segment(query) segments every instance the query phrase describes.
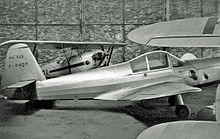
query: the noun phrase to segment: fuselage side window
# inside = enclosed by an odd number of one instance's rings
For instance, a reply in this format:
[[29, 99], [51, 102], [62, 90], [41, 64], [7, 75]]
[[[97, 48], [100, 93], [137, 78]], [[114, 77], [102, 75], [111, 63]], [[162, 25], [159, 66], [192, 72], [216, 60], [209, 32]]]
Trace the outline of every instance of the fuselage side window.
[[159, 52], [157, 53], [148, 54], [147, 56], [150, 70], [165, 68], [169, 67], [169, 65], [167, 55], [166, 53]]
[[137, 59], [134, 59], [134, 60], [130, 62], [131, 67], [133, 72], [136, 73], [134, 72], [146, 71], [147, 69], [146, 56], [143, 56]]
[[183, 66], [183, 62], [171, 56], [169, 56], [171, 62], [173, 67], [179, 67]]

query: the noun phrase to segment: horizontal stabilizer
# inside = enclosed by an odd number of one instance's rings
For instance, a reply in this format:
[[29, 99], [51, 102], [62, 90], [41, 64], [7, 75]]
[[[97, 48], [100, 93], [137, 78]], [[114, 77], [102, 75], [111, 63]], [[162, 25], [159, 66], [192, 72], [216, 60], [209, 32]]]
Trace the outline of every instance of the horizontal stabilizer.
[[36, 81], [37, 80], [31, 80], [27, 81], [23, 81], [13, 84], [10, 85], [2, 89], [7, 89], [16, 88], [20, 88], [32, 83]]
[[24, 104], [30, 101], [31, 100], [7, 100], [7, 103], [18, 104]]
[[37, 99], [36, 82], [36, 80], [30, 80], [28, 81], [23, 81], [7, 86], [1, 90], [1, 94], [9, 99], [14, 100], [33, 100]]
[[160, 83], [158, 84], [132, 87], [133, 86], [129, 87], [118, 90], [113, 91], [101, 94], [93, 99], [108, 100], [138, 100], [151, 99], [164, 97], [181, 94], [191, 92], [198, 92], [202, 90], [200, 88], [192, 87], [180, 82], [163, 82], [165, 83]]
[[210, 106], [205, 106], [205, 108], [209, 108], [207, 109], [214, 110], [215, 109], [214, 105], [208, 105]]

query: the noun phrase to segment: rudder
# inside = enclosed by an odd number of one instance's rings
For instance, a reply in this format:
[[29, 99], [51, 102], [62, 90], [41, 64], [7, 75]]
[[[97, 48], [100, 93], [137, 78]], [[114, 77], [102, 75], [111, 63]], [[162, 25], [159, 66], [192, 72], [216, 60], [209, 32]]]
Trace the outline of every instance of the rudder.
[[3, 73], [1, 85], [1, 89], [16, 83], [30, 80], [34, 80], [41, 81], [46, 79], [39, 66], [28, 45], [21, 43], [13, 45], [9, 48], [7, 54], [5, 62], [5, 65]]

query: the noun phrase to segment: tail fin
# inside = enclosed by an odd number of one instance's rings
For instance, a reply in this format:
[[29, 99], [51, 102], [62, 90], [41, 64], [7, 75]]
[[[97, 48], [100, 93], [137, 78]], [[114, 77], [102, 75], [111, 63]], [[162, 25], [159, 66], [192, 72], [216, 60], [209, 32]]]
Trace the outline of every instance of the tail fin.
[[216, 90], [216, 96], [215, 109], [216, 117], [216, 121], [220, 122], [220, 84], [218, 84], [218, 86]]
[[190, 53], [188, 53], [184, 54], [181, 58], [181, 60], [186, 61], [186, 60], [190, 60], [197, 59], [197, 58], [194, 54]]
[[7, 53], [4, 70], [3, 73], [1, 85], [1, 89], [16, 83], [25, 81], [30, 80], [44, 80], [46, 79], [39, 66], [29, 47], [25, 44], [20, 43], [14, 45], [9, 48]]

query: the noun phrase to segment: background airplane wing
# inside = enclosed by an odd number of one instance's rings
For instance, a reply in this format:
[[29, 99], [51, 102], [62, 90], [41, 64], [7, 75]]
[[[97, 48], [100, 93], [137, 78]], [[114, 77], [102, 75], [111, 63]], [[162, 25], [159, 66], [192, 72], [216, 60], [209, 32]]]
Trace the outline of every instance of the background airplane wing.
[[7, 41], [0, 44], [0, 47], [9, 45], [10, 46], [17, 43], [24, 43], [28, 45], [29, 46], [33, 45], [37, 45], [39, 47], [37, 48], [52, 49], [61, 49], [66, 48], [83, 49], [107, 49], [111, 46], [114, 45], [114, 47], [122, 47], [127, 45], [125, 43], [109, 42], [81, 42], [63, 41], [48, 41], [30, 40], [9, 40], [11, 41]]
[[149, 25], [143, 26], [133, 30], [127, 35], [128, 39], [134, 42], [144, 44], [148, 44], [151, 38], [162, 36], [176, 36], [180, 35], [182, 36], [193, 35], [212, 34], [216, 25], [217, 21], [217, 18], [213, 17], [205, 17], [203, 18], [194, 18], [184, 19], [169, 21], [164, 22], [156, 23]]
[[146, 42], [146, 45], [150, 46], [165, 47], [186, 47], [190, 48], [193, 47], [220, 47], [220, 35], [216, 34], [204, 34], [200, 35], [186, 35], [166, 36], [156, 36], [149, 38], [148, 42]]
[[157, 23], [140, 27], [136, 29], [135, 29], [128, 34], [128, 39], [134, 42], [147, 45], [149, 46], [166, 47], [216, 47], [220, 47], [220, 24], [217, 22], [218, 18], [214, 17], [205, 17], [203, 18], [193, 18], [176, 20]]
[[175, 95], [192, 92], [198, 92], [202, 90], [199, 88], [189, 86], [181, 82], [162, 82], [164, 83], [160, 83], [152, 85], [148, 85], [136, 87], [129, 87], [118, 90], [116, 90], [109, 92], [104, 93], [94, 98], [94, 99], [107, 100], [138, 100], [151, 99], [165, 97]]

